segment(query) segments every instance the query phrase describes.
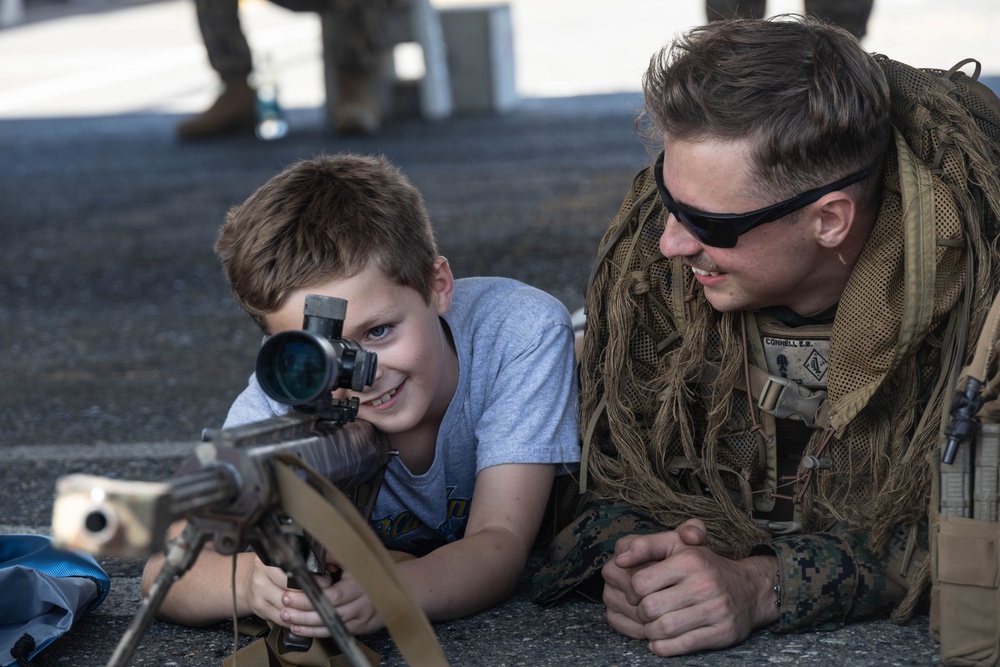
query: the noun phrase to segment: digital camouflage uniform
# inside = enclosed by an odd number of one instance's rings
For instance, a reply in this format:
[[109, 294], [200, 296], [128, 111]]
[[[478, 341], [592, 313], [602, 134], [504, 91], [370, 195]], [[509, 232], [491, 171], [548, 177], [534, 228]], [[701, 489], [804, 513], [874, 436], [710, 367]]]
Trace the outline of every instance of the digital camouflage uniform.
[[[805, 0], [804, 5], [805, 13], [846, 29], [860, 39], [866, 34], [866, 27], [875, 0]], [[706, 14], [709, 21], [727, 18], [765, 18], [766, 0], [706, 0]]]
[[[588, 291], [586, 340], [581, 359], [581, 430], [585, 442], [580, 484], [586, 488], [574, 517], [555, 537], [534, 582], [534, 600], [547, 605], [574, 591], [598, 600], [603, 583], [599, 573], [621, 536], [672, 529], [691, 516], [706, 521], [709, 547], [732, 559], [767, 552], [777, 556], [780, 611], [776, 632], [835, 627], [854, 620], [891, 613], [893, 620], [905, 620], [924, 600], [929, 580], [927, 513], [932, 475], [926, 457], [936, 455], [946, 405], [961, 367], [967, 363], [993, 297], [1000, 289], [1000, 256], [995, 245], [1000, 207], [1000, 106], [992, 92], [964, 74], [918, 70], [877, 55], [890, 86], [895, 137], [888, 154], [879, 217], [830, 321], [774, 325], [774, 313], [718, 313], [712, 309], [679, 258], [665, 259], [657, 249], [665, 219], [650, 167], [640, 172], [604, 238]], [[802, 422], [765, 413], [746, 390], [756, 365], [775, 375], [761, 351], [761, 331], [777, 326], [789, 333], [803, 327], [829, 339], [822, 371], [824, 389], [810, 429]], [[777, 516], [782, 501], [788, 516]]]

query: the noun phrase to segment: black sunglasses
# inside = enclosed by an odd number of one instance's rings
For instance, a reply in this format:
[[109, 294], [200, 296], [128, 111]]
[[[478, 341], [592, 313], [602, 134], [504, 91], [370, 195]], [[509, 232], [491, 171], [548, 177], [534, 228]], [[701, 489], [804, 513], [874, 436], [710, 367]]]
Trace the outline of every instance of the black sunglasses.
[[679, 204], [673, 200], [663, 181], [663, 171], [664, 153], [661, 152], [654, 166], [655, 181], [664, 207], [682, 223], [705, 245], [724, 248], [730, 248], [736, 245], [739, 236], [759, 225], [777, 220], [816, 201], [823, 196], [864, 179], [869, 175], [869, 169], [865, 169], [828, 185], [805, 192], [784, 201], [750, 212], [738, 214], [719, 214], [705, 212]]

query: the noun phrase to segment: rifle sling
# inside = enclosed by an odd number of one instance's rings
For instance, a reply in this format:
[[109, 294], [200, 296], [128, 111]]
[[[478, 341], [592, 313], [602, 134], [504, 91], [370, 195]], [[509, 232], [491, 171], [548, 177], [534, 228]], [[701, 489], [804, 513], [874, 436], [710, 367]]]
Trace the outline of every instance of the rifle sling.
[[[351, 667], [350, 659], [342, 653], [331, 638], [315, 639], [307, 651], [282, 652], [280, 641], [282, 627], [269, 622], [262, 622], [265, 627], [259, 639], [223, 659], [223, 667]], [[358, 642], [359, 648], [372, 667], [378, 667], [382, 656], [362, 642]], [[241, 623], [241, 633], [245, 624]]]
[[[297, 457], [282, 455], [272, 463], [281, 509], [326, 549], [332, 558], [355, 577], [375, 606], [407, 664], [434, 667], [448, 667], [448, 663], [427, 618], [387, 552], [348, 498], [324, 477], [314, 473]], [[307, 667], [347, 667], [350, 663], [331, 639], [314, 640], [309, 650], [292, 655], [282, 654], [277, 641], [281, 627], [268, 623], [270, 631], [262, 638], [223, 660], [223, 667], [270, 667], [292, 665]], [[377, 666], [382, 657], [360, 641], [358, 645], [373, 666]], [[296, 474], [292, 467], [306, 471], [313, 482], [320, 487], [319, 492]]]
[[410, 665], [447, 667], [448, 662], [429, 622], [386, 550], [346, 496], [325, 478], [313, 474], [313, 481], [321, 487], [322, 494], [300, 478], [292, 469], [291, 465], [307, 470], [306, 466], [292, 457], [282, 457], [273, 466], [282, 509], [327, 549], [335, 561], [354, 576], [372, 601], [403, 656]]

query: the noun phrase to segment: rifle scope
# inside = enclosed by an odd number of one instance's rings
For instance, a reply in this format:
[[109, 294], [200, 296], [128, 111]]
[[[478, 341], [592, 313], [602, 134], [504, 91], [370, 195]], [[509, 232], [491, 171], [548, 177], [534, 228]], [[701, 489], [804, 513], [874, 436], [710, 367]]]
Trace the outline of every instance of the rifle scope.
[[303, 330], [281, 332], [266, 339], [259, 350], [256, 363], [256, 377], [262, 389], [274, 400], [293, 407], [306, 408], [328, 402], [331, 391], [341, 388], [362, 391], [374, 381], [377, 361], [377, 354], [362, 349], [356, 342], [341, 337], [347, 304], [347, 300], [310, 294], [306, 296]]

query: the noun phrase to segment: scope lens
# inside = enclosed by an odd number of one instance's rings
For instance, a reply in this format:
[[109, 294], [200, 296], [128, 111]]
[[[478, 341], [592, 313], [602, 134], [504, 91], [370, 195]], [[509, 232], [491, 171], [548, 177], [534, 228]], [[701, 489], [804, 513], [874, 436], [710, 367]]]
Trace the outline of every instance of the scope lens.
[[354, 342], [347, 339], [331, 340], [313, 331], [299, 330], [281, 332], [265, 340], [258, 353], [256, 367], [256, 376], [262, 390], [271, 398], [286, 405], [300, 407], [332, 400], [330, 392], [339, 388], [361, 391], [374, 380], [376, 355], [361, 348]]
[[322, 346], [317, 340], [306, 335], [299, 336], [290, 331], [271, 338], [258, 361], [258, 379], [263, 389], [276, 400], [290, 404], [312, 401], [321, 395], [324, 391], [328, 391], [329, 373], [328, 356]]

